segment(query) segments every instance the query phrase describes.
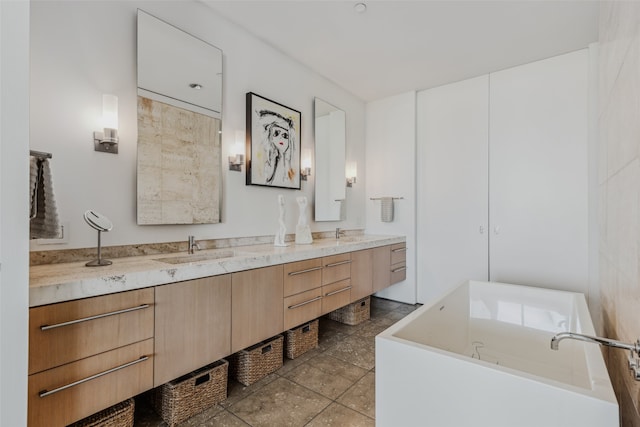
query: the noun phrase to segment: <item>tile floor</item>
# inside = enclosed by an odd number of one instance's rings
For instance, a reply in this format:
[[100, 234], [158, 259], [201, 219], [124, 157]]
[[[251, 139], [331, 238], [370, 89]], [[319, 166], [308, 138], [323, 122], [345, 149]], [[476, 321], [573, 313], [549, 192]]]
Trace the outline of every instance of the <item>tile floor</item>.
[[[188, 420], [179, 426], [311, 426], [375, 426], [375, 403], [374, 337], [379, 333], [418, 307], [379, 298], [371, 297], [371, 319], [357, 326], [349, 326], [324, 318], [320, 318], [319, 333], [319, 347], [293, 360], [285, 359], [284, 366], [279, 370], [248, 387], [230, 379], [227, 400]], [[135, 427], [167, 427], [166, 423], [141, 399], [136, 399], [136, 414]]]

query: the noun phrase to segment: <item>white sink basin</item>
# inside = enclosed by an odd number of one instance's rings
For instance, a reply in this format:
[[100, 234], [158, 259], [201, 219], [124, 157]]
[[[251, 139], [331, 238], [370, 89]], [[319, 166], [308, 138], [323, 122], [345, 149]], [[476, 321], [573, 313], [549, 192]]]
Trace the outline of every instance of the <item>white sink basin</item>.
[[170, 264], [179, 264], [221, 259], [230, 258], [237, 256], [236, 252], [232, 250], [221, 250], [219, 251], [206, 253], [196, 254], [191, 254], [167, 257], [155, 259], [153, 260]]

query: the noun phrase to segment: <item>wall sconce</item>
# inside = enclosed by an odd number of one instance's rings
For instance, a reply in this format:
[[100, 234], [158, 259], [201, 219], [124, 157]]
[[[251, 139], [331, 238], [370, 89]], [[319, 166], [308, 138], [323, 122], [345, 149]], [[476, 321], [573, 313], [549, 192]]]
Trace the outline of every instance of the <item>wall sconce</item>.
[[357, 163], [355, 162], [348, 162], [346, 166], [346, 185], [347, 187], [351, 187], [356, 183], [357, 177]]
[[118, 144], [119, 140], [118, 135], [118, 98], [113, 95], [105, 95], [103, 97], [103, 114], [102, 116], [103, 132], [94, 132], [93, 136], [94, 140], [94, 151], [105, 152], [114, 154], [118, 154]]
[[229, 160], [229, 171], [241, 171], [242, 166], [244, 163], [244, 131], [235, 131], [235, 143], [231, 146]]
[[301, 180], [302, 180], [306, 181], [309, 175], [310, 177], [311, 173], [311, 165], [312, 161], [311, 156], [311, 150], [307, 149], [303, 151], [302, 155], [301, 166], [301, 170], [300, 174], [301, 176]]

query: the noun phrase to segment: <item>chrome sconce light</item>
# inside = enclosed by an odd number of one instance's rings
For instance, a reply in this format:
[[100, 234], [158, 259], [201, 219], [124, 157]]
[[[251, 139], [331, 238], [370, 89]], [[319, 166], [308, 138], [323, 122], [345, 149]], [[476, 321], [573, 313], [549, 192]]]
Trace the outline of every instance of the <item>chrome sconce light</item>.
[[113, 95], [103, 95], [103, 117], [102, 115], [103, 132], [97, 131], [93, 133], [95, 151], [117, 154], [118, 152], [118, 144], [119, 140], [118, 135], [118, 98]]
[[230, 152], [230, 156], [228, 157], [229, 163], [229, 171], [236, 171], [240, 172], [244, 163], [244, 152], [243, 148], [244, 132], [242, 131], [235, 131], [235, 142], [232, 146]]
[[349, 162], [346, 166], [346, 185], [347, 187], [351, 187], [356, 183], [357, 179], [357, 163], [355, 162]]
[[307, 181], [308, 176], [312, 175], [311, 174], [311, 161], [312, 163], [311, 154], [311, 150], [308, 149], [304, 150], [304, 151], [302, 155], [301, 166], [300, 176], [301, 180]]

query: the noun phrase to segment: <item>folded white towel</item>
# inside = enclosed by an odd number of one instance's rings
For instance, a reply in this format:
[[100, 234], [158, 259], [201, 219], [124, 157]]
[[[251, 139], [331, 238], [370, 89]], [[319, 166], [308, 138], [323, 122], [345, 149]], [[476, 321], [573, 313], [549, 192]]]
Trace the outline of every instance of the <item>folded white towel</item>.
[[[61, 232], [53, 189], [52, 177], [50, 164], [48, 159], [37, 160], [37, 168], [35, 188], [32, 198], [32, 215], [35, 213], [30, 222], [30, 239], [47, 238], [60, 238]], [[33, 161], [31, 163], [33, 172]]]
[[381, 197], [381, 222], [392, 222], [394, 218], [394, 202], [392, 197]]

